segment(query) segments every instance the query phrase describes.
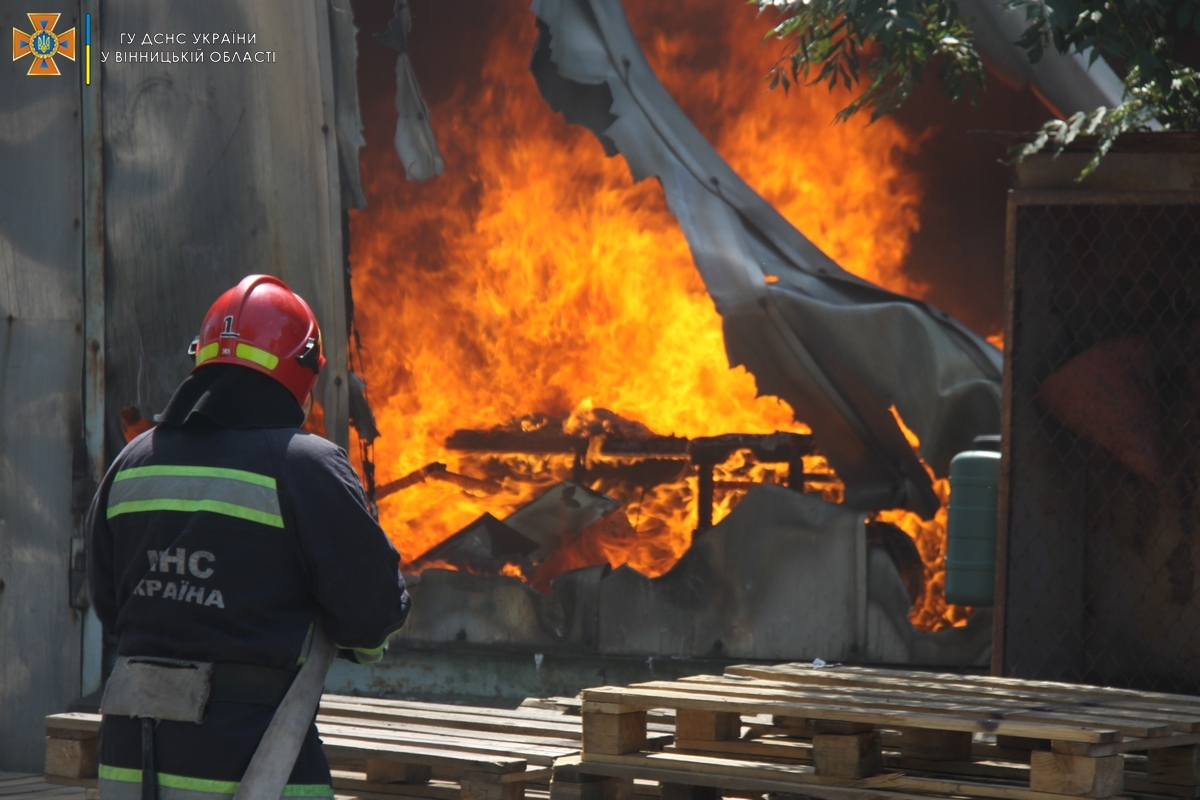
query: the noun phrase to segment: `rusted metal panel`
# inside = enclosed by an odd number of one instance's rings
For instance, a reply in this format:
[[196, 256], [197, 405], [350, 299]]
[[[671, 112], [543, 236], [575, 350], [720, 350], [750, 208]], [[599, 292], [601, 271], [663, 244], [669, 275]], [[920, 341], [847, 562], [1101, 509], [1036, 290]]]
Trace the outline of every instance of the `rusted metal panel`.
[[[149, 53], [161, 50], [203, 51], [203, 63], [106, 62], [103, 67], [106, 263], [106, 420], [109, 457], [122, 442], [118, 414], [124, 406], [137, 406], [146, 417], [159, 412], [190, 367], [186, 349], [211, 301], [245, 275], [256, 272], [279, 275], [311, 303], [321, 323], [330, 362], [316, 396], [324, 401], [331, 439], [346, 443], [345, 308], [337, 150], [327, 1], [315, 0], [298, 5], [288, 0], [216, 0], [204, 3], [165, 4], [154, 0], [102, 2], [102, 48], [110, 52]], [[211, 63], [213, 52], [274, 52], [269, 63]], [[142, 33], [186, 33], [185, 46], [140, 45]], [[255, 42], [242, 44], [192, 43], [193, 35], [253, 34]], [[138, 44], [121, 43], [121, 33], [137, 32]]]
[[[83, 347], [80, 114], [79, 63], [57, 58], [61, 76], [28, 77], [29, 58], [0, 69], [0, 185], [7, 187], [0, 200], [0, 644], [0, 770], [40, 771], [44, 755], [42, 719], [78, 696], [80, 668], [80, 614], [68, 606], [71, 539], [78, 530], [83, 497], [74, 490], [74, 477], [83, 465], [80, 384]], [[55, 28], [60, 32], [77, 25], [77, 4], [50, 0], [35, 10], [63, 14]], [[32, 27], [21, 4], [7, 4], [0, 14], [0, 28], [28, 30]]]

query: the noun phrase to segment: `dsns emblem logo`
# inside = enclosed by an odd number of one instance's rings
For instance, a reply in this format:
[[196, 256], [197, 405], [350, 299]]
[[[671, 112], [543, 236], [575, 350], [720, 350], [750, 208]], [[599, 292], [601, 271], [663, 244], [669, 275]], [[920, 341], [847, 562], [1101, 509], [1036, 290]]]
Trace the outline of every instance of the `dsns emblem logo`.
[[75, 51], [76, 37], [74, 27], [60, 34], [54, 31], [61, 14], [29, 13], [28, 17], [33, 26], [33, 33], [27, 33], [13, 27], [13, 61], [32, 55], [33, 59], [27, 75], [61, 75], [54, 57], [61, 56], [71, 61], [75, 61]]

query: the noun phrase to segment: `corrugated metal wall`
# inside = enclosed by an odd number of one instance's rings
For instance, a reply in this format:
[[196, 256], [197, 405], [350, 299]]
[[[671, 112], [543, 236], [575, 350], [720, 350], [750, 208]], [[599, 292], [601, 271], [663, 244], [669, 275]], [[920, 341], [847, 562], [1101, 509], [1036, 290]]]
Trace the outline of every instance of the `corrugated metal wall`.
[[[81, 615], [68, 607], [68, 575], [72, 536], [77, 533], [80, 498], [73, 497], [73, 471], [87, 469], [82, 452], [81, 412], [83, 349], [80, 106], [80, 85], [71, 63], [58, 59], [64, 73], [61, 77], [28, 77], [29, 57], [0, 68], [0, 254], [0, 770], [41, 770], [43, 760], [42, 718], [79, 695]], [[31, 30], [25, 11], [61, 12], [60, 31], [76, 25], [76, 4], [50, 0], [28, 8], [18, 3], [5, 3], [0, 11], [0, 30]]]
[[[104, 441], [109, 459], [122, 447], [120, 409], [136, 405], [146, 417], [160, 411], [191, 365], [185, 351], [209, 305], [219, 293], [253, 271], [279, 275], [311, 302], [323, 327], [329, 363], [317, 388], [331, 440], [347, 443], [346, 310], [334, 79], [336, 58], [353, 75], [353, 53], [331, 48], [330, 26], [350, 26], [349, 15], [330, 11], [328, 0], [209, 0], [204, 3], [164, 3], [157, 0], [99, 0], [93, 88], [82, 87], [82, 30], [77, 62], [58, 59], [62, 77], [27, 77], [28, 58], [0, 71], [0, 295], [0, 582], [0, 770], [42, 770], [44, 714], [61, 711], [80, 693], [81, 613], [69, 608], [69, 555], [93, 486], [82, 424], [85, 386], [84, 154], [80, 91], [99, 91], [103, 109]], [[204, 51], [204, 63], [117, 60], [115, 53], [196, 52]], [[78, 4], [51, 0], [37, 5], [37, 12], [63, 12], [59, 30], [80, 25]], [[30, 28], [22, 5], [8, 2], [0, 12], [0, 29]], [[270, 62], [212, 63], [212, 53], [273, 52]], [[219, 37], [232, 33], [256, 35], [253, 44], [224, 44]], [[183, 34], [185, 44], [155, 41], [154, 34]], [[210, 43], [193, 43], [193, 35], [210, 36]], [[354, 112], [342, 124], [358, 128]]]
[[[160, 412], [190, 365], [185, 351], [213, 299], [249, 272], [276, 274], [312, 303], [325, 332], [330, 363], [317, 396], [324, 404], [331, 438], [346, 443], [345, 317], [340, 212], [326, 0], [212, 0], [202, 3], [163, 3], [158, 0], [113, 0], [101, 4], [102, 47], [111, 52], [204, 51], [206, 63], [115, 63], [111, 55], [103, 73], [106, 247], [106, 399], [110, 456], [122, 443], [116, 411], [136, 405], [145, 416]], [[188, 45], [145, 47], [120, 43], [122, 34], [141, 40], [145, 33], [185, 33]], [[213, 52], [274, 52], [275, 63], [209, 63]], [[195, 35], [254, 34], [253, 44], [191, 44]]]

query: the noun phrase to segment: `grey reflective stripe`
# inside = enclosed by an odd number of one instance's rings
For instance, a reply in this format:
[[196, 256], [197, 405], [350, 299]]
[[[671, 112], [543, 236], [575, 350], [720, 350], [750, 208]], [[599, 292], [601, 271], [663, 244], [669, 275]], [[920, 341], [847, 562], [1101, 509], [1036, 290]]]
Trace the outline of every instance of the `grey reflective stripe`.
[[119, 472], [110, 490], [106, 517], [110, 518], [126, 513], [162, 510], [191, 512], [204, 511], [232, 516], [276, 527], [283, 526], [278, 496], [274, 486], [263, 485], [269, 478], [246, 473], [257, 480], [226, 477], [232, 470], [220, 475], [200, 475], [145, 474], [139, 470], [131, 470], [127, 473]]

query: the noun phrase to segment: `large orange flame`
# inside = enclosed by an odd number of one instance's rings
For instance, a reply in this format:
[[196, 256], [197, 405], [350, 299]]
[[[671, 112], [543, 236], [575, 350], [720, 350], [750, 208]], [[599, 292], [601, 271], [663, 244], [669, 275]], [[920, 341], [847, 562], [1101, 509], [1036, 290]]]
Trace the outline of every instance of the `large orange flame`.
[[[527, 68], [536, 33], [526, 0], [495, 0], [508, 10], [486, 46], [483, 70], [430, 112], [446, 162], [446, 174], [422, 184], [406, 182], [395, 154], [380, 145], [363, 153], [369, 207], [351, 215], [353, 286], [370, 390], [382, 436], [374, 450], [381, 484], [436, 461], [453, 471], [491, 479], [500, 489], [486, 494], [443, 481], [422, 481], [380, 502], [381, 521], [408, 563], [486, 511], [502, 518], [571, 473], [569, 457], [488, 457], [447, 451], [443, 441], [457, 428], [487, 428], [539, 413], [563, 420], [604, 407], [659, 433], [692, 437], [734, 432], [806, 431], [783, 401], [757, 396], [753, 376], [728, 366], [718, 317], [656, 181], [633, 185], [623, 159], [607, 159], [591, 133], [567, 125], [541, 98]], [[820, 88], [766, 93], [761, 81], [775, 54], [759, 44], [769, 23], [742, 4], [716, 0], [679, 4], [632, 0], [625, 4], [647, 55], [673, 96], [728, 161], [793, 223], [848, 270], [895, 290], [919, 295], [924, 291], [902, 271], [910, 236], [918, 227], [919, 182], [902, 166], [915, 141], [892, 120], [830, 124], [848, 95]], [[666, 572], [689, 546], [696, 522], [694, 474], [667, 485], [641, 487], [616, 481], [592, 486], [621, 500], [634, 536], [583, 545], [564, 568], [591, 563], [628, 564], [652, 577]], [[719, 478], [783, 481], [781, 471], [734, 455]], [[718, 493], [718, 521], [744, 492]], [[819, 457], [808, 458], [806, 472], [829, 472]], [[828, 498], [838, 500], [837, 482], [824, 487]]]
[[[933, 483], [933, 488], [940, 501], [940, 507], [932, 520], [923, 520], [917, 514], [903, 509], [885, 510], [874, 515], [874, 519], [897, 526], [912, 538], [925, 565], [926, 581], [925, 591], [910, 613], [911, 622], [920, 630], [937, 630], [944, 627], [965, 625], [972, 609], [947, 603], [945, 597], [945, 558], [950, 487], [948, 478], [937, 478], [931, 468], [921, 461]], [[920, 440], [904, 422], [894, 405], [890, 410], [911, 447], [919, 453]]]

